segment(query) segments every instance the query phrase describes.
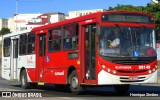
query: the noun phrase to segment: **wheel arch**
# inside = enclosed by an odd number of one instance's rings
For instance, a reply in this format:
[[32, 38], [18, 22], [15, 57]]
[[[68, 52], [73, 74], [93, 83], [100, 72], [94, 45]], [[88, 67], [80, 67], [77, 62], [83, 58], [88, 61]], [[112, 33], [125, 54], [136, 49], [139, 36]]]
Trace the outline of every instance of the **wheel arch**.
[[23, 70], [27, 71], [26, 70], [24, 66], [20, 69], [19, 79], [21, 82], [21, 75]]
[[23, 70], [25, 71], [27, 76], [27, 80], [28, 82], [32, 82], [27, 72], [27, 70], [24, 66], [20, 69], [20, 72], [19, 77], [21, 82], [21, 74]]
[[71, 73], [75, 70], [77, 71], [75, 66], [71, 65], [68, 69], [67, 74], [67, 78], [66, 76], [67, 80], [67, 84], [69, 84], [69, 77]]

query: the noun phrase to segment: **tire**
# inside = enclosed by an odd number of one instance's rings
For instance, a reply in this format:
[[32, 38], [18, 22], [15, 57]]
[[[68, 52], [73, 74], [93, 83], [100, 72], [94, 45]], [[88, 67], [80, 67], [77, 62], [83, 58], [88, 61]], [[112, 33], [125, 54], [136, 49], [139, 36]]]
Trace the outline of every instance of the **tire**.
[[114, 88], [116, 92], [116, 93], [121, 94], [126, 94], [128, 92], [130, 85], [126, 84], [128, 85], [115, 85]]
[[27, 74], [25, 70], [23, 70], [21, 74], [21, 87], [25, 89], [27, 89], [31, 87], [31, 83], [28, 82], [27, 78]]
[[78, 95], [79, 94], [83, 93], [84, 89], [84, 87], [80, 86], [78, 83], [79, 79], [78, 81], [78, 75], [75, 69], [73, 72], [72, 70], [72, 74], [71, 72], [69, 79], [70, 87], [71, 92]]

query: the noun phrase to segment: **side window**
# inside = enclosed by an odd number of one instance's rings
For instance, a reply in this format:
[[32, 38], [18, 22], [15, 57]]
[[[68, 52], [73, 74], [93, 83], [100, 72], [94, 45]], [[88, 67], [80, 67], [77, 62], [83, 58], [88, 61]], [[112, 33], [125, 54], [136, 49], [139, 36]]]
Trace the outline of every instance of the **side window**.
[[48, 45], [49, 43], [48, 50], [50, 52], [57, 51], [61, 50], [61, 39], [62, 33], [62, 29], [60, 26], [59, 28], [55, 28], [50, 30], [49, 33], [49, 38]]
[[25, 33], [26, 34], [22, 34], [20, 35], [19, 48], [19, 54], [21, 55], [25, 55], [27, 50], [27, 34]]
[[29, 54], [33, 54], [35, 51], [35, 33], [29, 33], [28, 36], [28, 45], [27, 43], [28, 47], [27, 53]]
[[78, 49], [78, 25], [76, 24], [70, 24], [72, 25], [68, 25], [64, 26], [63, 39], [63, 49], [65, 50]]
[[11, 39], [9, 38], [5, 38], [3, 44], [4, 57], [9, 57], [10, 55], [10, 51]]

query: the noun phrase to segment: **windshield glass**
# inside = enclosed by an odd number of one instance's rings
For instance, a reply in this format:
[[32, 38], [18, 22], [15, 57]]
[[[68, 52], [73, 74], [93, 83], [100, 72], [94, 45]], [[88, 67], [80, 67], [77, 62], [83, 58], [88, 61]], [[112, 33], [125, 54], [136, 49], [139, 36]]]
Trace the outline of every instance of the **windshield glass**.
[[156, 55], [156, 53], [154, 49], [153, 48], [153, 39], [154, 31], [152, 28], [140, 27], [121, 27], [117, 26], [113, 27], [108, 27], [102, 26], [100, 30], [99, 41], [99, 51], [100, 55], [105, 56], [110, 56], [115, 57], [113, 56], [126, 57], [155, 57]]

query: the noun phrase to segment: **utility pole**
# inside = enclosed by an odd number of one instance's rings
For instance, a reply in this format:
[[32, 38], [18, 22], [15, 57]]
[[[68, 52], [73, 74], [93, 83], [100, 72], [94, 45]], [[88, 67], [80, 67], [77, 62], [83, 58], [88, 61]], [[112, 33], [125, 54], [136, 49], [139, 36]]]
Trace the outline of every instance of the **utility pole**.
[[15, 20], [16, 26], [16, 33], [17, 31], [17, 21], [18, 9], [18, 0], [16, 0], [16, 22]]

